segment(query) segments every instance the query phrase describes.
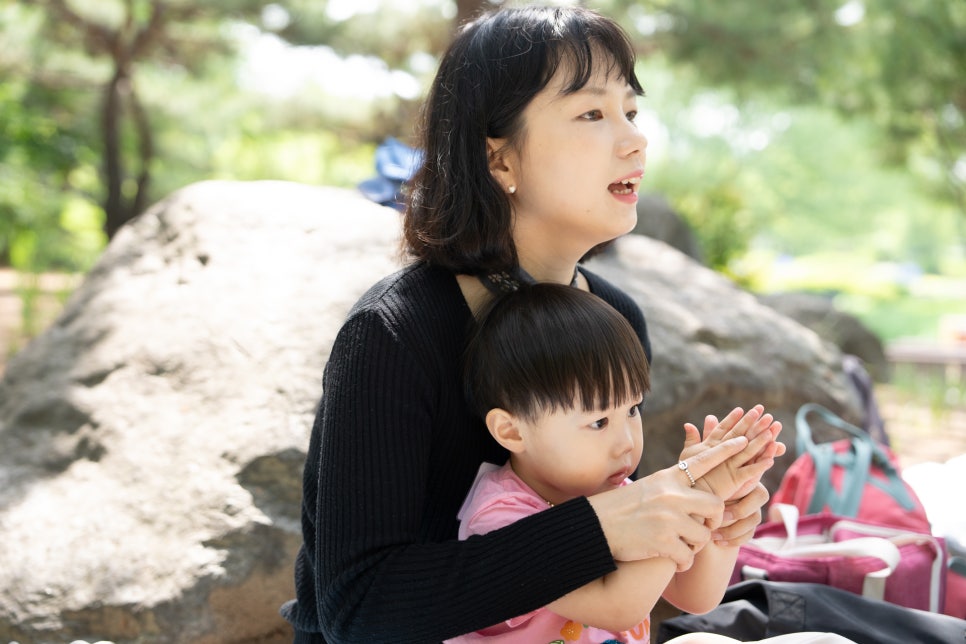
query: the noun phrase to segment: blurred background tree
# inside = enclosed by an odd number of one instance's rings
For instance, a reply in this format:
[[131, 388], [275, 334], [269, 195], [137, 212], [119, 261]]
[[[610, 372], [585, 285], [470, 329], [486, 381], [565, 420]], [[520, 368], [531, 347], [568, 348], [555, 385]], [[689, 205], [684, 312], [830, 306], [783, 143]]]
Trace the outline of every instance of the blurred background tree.
[[[912, 276], [961, 280], [966, 274], [966, 6], [961, 0], [810, 0], [801, 2], [686, 0], [588, 0], [582, 3], [617, 18], [631, 35], [640, 54], [639, 73], [647, 89], [641, 125], [650, 137], [648, 190], [663, 193], [695, 229], [711, 265], [754, 289], [806, 288], [852, 295], [851, 305], [879, 318], [864, 298], [908, 294]], [[25, 271], [84, 271], [93, 263], [111, 234], [150, 203], [188, 183], [206, 178], [283, 179], [350, 187], [373, 174], [374, 147], [388, 135], [411, 143], [419, 105], [441, 52], [462, 20], [496, 4], [487, 0], [206, 0], [0, 0], [0, 262]], [[962, 294], [947, 303], [966, 311]], [[914, 325], [887, 333], [918, 333]]]

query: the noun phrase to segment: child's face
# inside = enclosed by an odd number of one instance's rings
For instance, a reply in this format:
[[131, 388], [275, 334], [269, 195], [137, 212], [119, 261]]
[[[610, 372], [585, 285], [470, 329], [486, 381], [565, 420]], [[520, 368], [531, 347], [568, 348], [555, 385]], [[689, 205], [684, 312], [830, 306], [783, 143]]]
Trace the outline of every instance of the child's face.
[[626, 403], [605, 410], [585, 411], [578, 409], [543, 413], [532, 422], [522, 421], [520, 427], [524, 448], [512, 456], [512, 465], [516, 473], [547, 501], [556, 504], [580, 496], [588, 496], [618, 487], [637, 468], [642, 455], [643, 439], [642, 424], [638, 406], [643, 399], [639, 396]]
[[579, 257], [591, 247], [613, 239], [632, 230], [637, 220], [638, 183], [644, 171], [647, 140], [634, 123], [637, 112], [637, 97], [626, 80], [606, 71], [606, 55], [598, 53], [598, 70], [584, 87], [572, 94], [563, 94], [564, 84], [570, 77], [568, 65], [563, 64], [545, 89], [538, 93], [523, 112], [523, 133], [519, 152], [511, 152], [516, 170], [511, 180], [516, 189], [512, 199], [515, 218], [514, 237], [518, 242], [533, 239], [551, 240], [557, 255]]

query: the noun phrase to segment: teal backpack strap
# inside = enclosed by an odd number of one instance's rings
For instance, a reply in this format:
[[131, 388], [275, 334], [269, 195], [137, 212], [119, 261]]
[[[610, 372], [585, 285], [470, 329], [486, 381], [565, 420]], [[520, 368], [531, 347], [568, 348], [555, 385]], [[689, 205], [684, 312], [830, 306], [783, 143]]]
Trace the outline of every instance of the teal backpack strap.
[[[801, 406], [796, 415], [796, 448], [799, 454], [810, 454], [815, 468], [815, 482], [807, 513], [819, 513], [827, 505], [831, 512], [848, 517], [856, 516], [868, 476], [874, 447], [872, 439], [862, 430], [846, 422], [827, 409], [817, 404], [808, 403]], [[806, 416], [813, 411], [831, 425], [845, 431], [852, 436], [851, 449], [843, 453], [835, 453], [831, 443], [816, 445]], [[839, 493], [831, 485], [831, 471], [834, 464], [843, 467], [842, 489]]]
[[883, 448], [873, 441], [872, 448], [872, 462], [878, 466], [886, 478], [882, 479], [871, 477], [868, 482], [888, 494], [905, 510], [912, 511], [917, 505], [909, 493], [909, 489], [902, 479], [900, 474], [895, 465]]
[[832, 508], [834, 512], [846, 517], [853, 517], [857, 516], [866, 483], [870, 481], [869, 470], [872, 459], [872, 448], [871, 439], [853, 438], [851, 444], [849, 452], [837, 456], [850, 456], [848, 465], [843, 465], [842, 488], [837, 499], [837, 507]]

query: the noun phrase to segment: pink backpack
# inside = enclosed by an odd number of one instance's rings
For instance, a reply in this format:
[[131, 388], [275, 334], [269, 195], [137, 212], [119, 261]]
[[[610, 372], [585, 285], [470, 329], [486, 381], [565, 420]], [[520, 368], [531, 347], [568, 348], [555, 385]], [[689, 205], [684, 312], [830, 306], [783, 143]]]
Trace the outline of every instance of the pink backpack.
[[[799, 409], [796, 416], [796, 445], [798, 457], [788, 469], [772, 499], [772, 504], [788, 504], [796, 506], [803, 515], [829, 512], [840, 517], [855, 518], [883, 525], [930, 533], [930, 526], [923, 504], [909, 485], [901, 478], [897, 459], [889, 447], [878, 442], [867, 433], [848, 423], [820, 405], [808, 402]], [[818, 415], [827, 423], [846, 432], [851, 437], [827, 443], [815, 444], [808, 420], [809, 413]]]

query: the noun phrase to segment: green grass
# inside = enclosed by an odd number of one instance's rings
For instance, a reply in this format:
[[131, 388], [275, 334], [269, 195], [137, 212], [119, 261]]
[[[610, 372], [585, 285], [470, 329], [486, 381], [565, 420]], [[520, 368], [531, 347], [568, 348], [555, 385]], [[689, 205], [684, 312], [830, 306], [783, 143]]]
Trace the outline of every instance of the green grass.
[[964, 295], [960, 297], [923, 297], [906, 293], [886, 298], [880, 298], [864, 295], [841, 293], [834, 298], [836, 307], [857, 317], [886, 343], [900, 339], [911, 338], [938, 341], [940, 337], [940, 320], [946, 315], [955, 314], [966, 315], [966, 284], [963, 288]]
[[920, 274], [913, 267], [886, 262], [878, 262], [857, 253], [830, 252], [793, 258], [778, 258], [766, 252], [752, 251], [735, 268], [744, 283], [757, 292], [811, 292], [831, 296], [837, 309], [856, 316], [886, 343], [900, 339], [912, 338], [940, 341], [940, 320], [946, 315], [966, 315], [966, 274], [948, 275]]

